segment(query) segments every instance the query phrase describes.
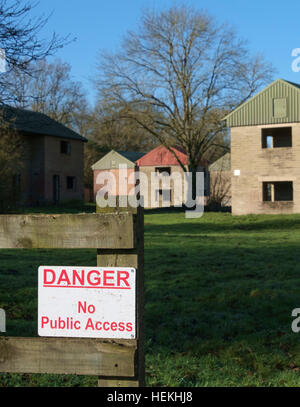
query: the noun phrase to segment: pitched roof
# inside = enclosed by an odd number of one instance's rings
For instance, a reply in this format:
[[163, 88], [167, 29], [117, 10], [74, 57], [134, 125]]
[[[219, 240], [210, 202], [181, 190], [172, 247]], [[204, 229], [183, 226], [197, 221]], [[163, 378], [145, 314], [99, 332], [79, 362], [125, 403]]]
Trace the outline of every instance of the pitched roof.
[[91, 167], [93, 170], [106, 170], [115, 168], [118, 169], [120, 164], [126, 164], [128, 168], [133, 168], [135, 167], [135, 163], [129, 159], [119, 152], [115, 151], [116, 150], [112, 150], [104, 156]]
[[146, 154], [144, 152], [126, 151], [121, 151], [117, 150], [117, 154], [118, 153], [129, 160], [134, 163], [135, 162], [143, 156]]
[[[160, 145], [152, 150], [136, 161], [137, 165], [141, 167], [142, 166], [156, 166], [179, 165], [178, 161], [170, 151], [164, 146]], [[188, 161], [186, 153], [182, 149], [178, 147], [172, 147], [172, 149], [180, 160], [183, 165], [187, 165]]]
[[9, 123], [10, 127], [18, 131], [28, 134], [44, 135], [64, 138], [67, 139], [73, 139], [80, 140], [86, 143], [87, 139], [83, 137], [76, 132], [46, 115], [42, 113], [32, 111], [13, 107], [6, 105], [0, 107], [0, 114], [3, 113], [3, 116], [0, 116], [0, 118]]
[[295, 82], [285, 80], [281, 80], [284, 81], [290, 84], [291, 85], [296, 87], [300, 89], [300, 84], [295, 83]]
[[230, 171], [231, 169], [231, 156], [229, 152], [228, 152], [213, 163], [209, 166], [209, 171]]
[[[296, 122], [300, 122], [300, 85], [292, 82], [281, 79], [277, 79], [250, 99], [236, 108], [222, 120], [226, 120], [228, 127], [245, 126], [271, 124], [278, 124]], [[283, 113], [278, 115], [275, 114], [274, 109], [274, 105], [276, 98], [279, 102], [283, 101]]]

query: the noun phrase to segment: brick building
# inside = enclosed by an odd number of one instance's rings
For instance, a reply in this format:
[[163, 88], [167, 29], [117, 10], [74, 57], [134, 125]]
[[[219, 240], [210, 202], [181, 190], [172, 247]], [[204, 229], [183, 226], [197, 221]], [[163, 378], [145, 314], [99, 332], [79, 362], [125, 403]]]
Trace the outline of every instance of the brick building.
[[[174, 206], [175, 196], [174, 185], [170, 182], [169, 184], [164, 181], [164, 174], [167, 174], [171, 176], [178, 172], [182, 178], [181, 189], [182, 187], [182, 193], [179, 198], [180, 199], [184, 200], [184, 190], [183, 177], [184, 171], [173, 154], [164, 146], [160, 145], [149, 152], [142, 157], [136, 162], [140, 171], [146, 175], [148, 182], [144, 187], [145, 190], [140, 191], [143, 195], [147, 194], [148, 198], [148, 202], [145, 202], [145, 207], [151, 208], [156, 207], [163, 207], [166, 205]], [[173, 151], [187, 170], [187, 157], [184, 151], [183, 151], [177, 147], [173, 147]], [[154, 177], [151, 178], [151, 174], [155, 174], [159, 178], [158, 185], [154, 184]], [[151, 192], [155, 195], [153, 200], [151, 198]]]
[[[105, 185], [99, 181], [99, 175], [107, 171], [111, 172], [114, 176], [115, 180], [115, 185], [110, 184], [110, 191], [113, 195], [120, 196], [127, 195], [129, 191], [133, 190], [135, 184], [135, 177], [134, 175], [137, 170], [136, 160], [138, 160], [145, 153], [122, 151], [118, 151], [112, 150], [94, 164], [93, 163], [92, 168], [94, 175], [94, 189], [93, 187], [95, 201], [97, 192]], [[134, 178], [134, 182], [132, 184], [130, 177]], [[122, 178], [122, 182], [118, 182], [120, 178]]]
[[225, 117], [228, 126], [231, 130], [231, 175], [232, 213], [238, 215], [254, 213], [260, 214], [300, 213], [300, 85], [283, 80], [278, 79], [245, 103]]
[[1, 109], [3, 115], [3, 119], [11, 128], [19, 133], [22, 137], [25, 145], [22, 163], [22, 172], [14, 174], [12, 182], [13, 188], [18, 190], [16, 195], [22, 205], [37, 205], [50, 204], [71, 201], [82, 201], [84, 194], [84, 144], [87, 140], [72, 130], [41, 113], [6, 106]]
[[[152, 208], [168, 206], [174, 206], [176, 199], [175, 195], [177, 192], [177, 201], [185, 202], [184, 185], [184, 171], [173, 154], [165, 147], [161, 145], [147, 153], [125, 152], [116, 151], [112, 150], [92, 166], [94, 173], [94, 197], [100, 189], [105, 184], [99, 183], [98, 175], [105, 171], [109, 171], [114, 174], [116, 182], [115, 192], [117, 196], [121, 196], [130, 191], [134, 192], [133, 188], [135, 183], [129, 182], [131, 174], [140, 173], [140, 194], [144, 196], [144, 200], [145, 208]], [[173, 147], [174, 152], [186, 169], [188, 162], [186, 153], [177, 147]], [[176, 174], [180, 175], [180, 187], [176, 186], [176, 192], [174, 186], [174, 178], [177, 183]], [[208, 177], [205, 177], [205, 191], [207, 194], [208, 188]], [[206, 167], [199, 165], [198, 171], [203, 171], [207, 174]], [[165, 175], [169, 175], [175, 177], [168, 182]], [[126, 170], [122, 170], [121, 166], [125, 166]], [[122, 181], [119, 186], [119, 181], [121, 176]], [[143, 180], [141, 173], [145, 174]], [[135, 179], [133, 175], [130, 180]]]

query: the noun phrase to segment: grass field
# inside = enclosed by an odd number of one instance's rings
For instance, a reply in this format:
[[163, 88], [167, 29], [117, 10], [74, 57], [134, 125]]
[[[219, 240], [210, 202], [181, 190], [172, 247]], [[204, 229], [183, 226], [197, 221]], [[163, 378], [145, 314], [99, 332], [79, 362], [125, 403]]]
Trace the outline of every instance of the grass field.
[[[184, 213], [145, 213], [145, 275], [146, 307], [145, 313], [146, 345], [146, 382], [148, 386], [300, 386], [300, 335], [291, 331], [291, 310], [300, 306], [300, 215], [252, 216], [233, 217], [228, 213], [205, 213], [201, 219], [185, 219]], [[0, 250], [0, 307], [7, 311], [7, 335], [12, 336], [35, 336], [37, 332], [37, 268], [40, 264], [75, 265], [96, 265], [96, 254], [95, 250]], [[56, 375], [0, 374], [0, 386], [96, 386], [97, 377]]]

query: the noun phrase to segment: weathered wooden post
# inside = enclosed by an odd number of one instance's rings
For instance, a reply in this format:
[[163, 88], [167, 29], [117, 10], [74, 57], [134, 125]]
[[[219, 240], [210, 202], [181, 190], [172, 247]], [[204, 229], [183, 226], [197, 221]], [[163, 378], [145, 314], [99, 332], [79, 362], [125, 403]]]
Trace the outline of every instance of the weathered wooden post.
[[[144, 339], [143, 321], [144, 299], [144, 211], [142, 206], [135, 208], [127, 207], [122, 209], [119, 205], [119, 197], [116, 197], [117, 208], [104, 207], [106, 208], [97, 207], [97, 213], [123, 213], [128, 212], [132, 214], [134, 218], [134, 225], [135, 235], [134, 240], [135, 248], [131, 249], [98, 249], [97, 260], [98, 267], [132, 267], [136, 269], [136, 317], [137, 335], [136, 340], [132, 340], [137, 348], [135, 367], [136, 374], [134, 378], [111, 377], [99, 376], [98, 385], [108, 387], [112, 386], [123, 387], [136, 387], [145, 385]], [[125, 235], [128, 233], [124, 230]]]
[[143, 274], [143, 208], [134, 209], [128, 208], [124, 210], [107, 208], [103, 210], [98, 209], [96, 214], [26, 215], [0, 215], [0, 248], [11, 249], [32, 249], [36, 248], [51, 249], [75, 249], [94, 248], [98, 250], [97, 261], [99, 267], [131, 267], [136, 269], [136, 337], [132, 339], [125, 339], [66, 337], [41, 337], [28, 338], [0, 336], [0, 372], [7, 373], [42, 373], [95, 375], [99, 377], [99, 386], [144, 386], [143, 304], [144, 299], [143, 288], [144, 283]]

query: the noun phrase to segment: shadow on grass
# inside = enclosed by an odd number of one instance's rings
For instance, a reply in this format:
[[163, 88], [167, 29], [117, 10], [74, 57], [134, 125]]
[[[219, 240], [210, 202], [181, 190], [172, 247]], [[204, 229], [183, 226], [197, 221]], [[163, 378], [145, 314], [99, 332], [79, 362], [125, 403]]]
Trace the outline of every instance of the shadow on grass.
[[[148, 336], [154, 340], [158, 336], [157, 344], [177, 345], [178, 349], [186, 350], [184, 346], [185, 340], [189, 336], [194, 344], [204, 339], [222, 338], [226, 340], [271, 329], [277, 330], [283, 328], [290, 333], [291, 310], [300, 305], [300, 285], [298, 281], [300, 271], [299, 258], [296, 254], [297, 245], [279, 250], [265, 247], [254, 250], [218, 248], [218, 256], [208, 248], [186, 250], [162, 248], [163, 256], [158, 258], [155, 250], [146, 250], [146, 308], [146, 326], [148, 330]], [[154, 261], [160, 263], [160, 267], [154, 270], [150, 266]], [[176, 336], [169, 336], [175, 330]], [[204, 323], [206, 329], [201, 329]]]
[[68, 205], [64, 204], [64, 205], [41, 206], [31, 207], [14, 207], [6, 209], [1, 211], [0, 214], [50, 214], [71, 213], [92, 213], [96, 211], [96, 207], [95, 204], [78, 204], [76, 205], [72, 204]]
[[[178, 220], [178, 222], [165, 225], [166, 227], [165, 231], [171, 234], [198, 234], [214, 232], [221, 233], [225, 233], [237, 231], [262, 231], [271, 230], [292, 231], [300, 228], [300, 215], [265, 215], [261, 217], [254, 215], [235, 217], [226, 218], [217, 220], [218, 221], [206, 214], [206, 217], [193, 220], [186, 219], [183, 223], [182, 218]], [[163, 233], [162, 225], [158, 224], [148, 224], [146, 219], [146, 233], [152, 234]], [[221, 214], [214, 214], [217, 216]]]
[[[145, 324], [147, 372], [148, 382], [152, 385], [182, 385], [186, 386], [219, 385], [297, 385], [300, 380], [297, 373], [300, 368], [300, 353], [299, 336], [291, 331], [291, 310], [300, 307], [300, 257], [299, 253], [300, 237], [299, 226], [300, 216], [252, 216], [235, 218], [227, 215], [209, 214], [196, 221], [185, 221], [180, 213], [163, 217], [164, 224], [159, 224], [161, 215], [146, 218], [145, 251]], [[37, 278], [36, 271], [41, 262], [57, 264], [95, 265], [96, 251], [68, 250], [22, 250], [22, 257], [17, 262], [16, 250], [0, 250], [0, 307], [8, 310], [9, 335], [36, 335]], [[248, 230], [261, 231], [260, 240]], [[282, 239], [282, 232], [288, 232], [286, 240]], [[224, 231], [227, 235], [214, 236]]]
[[[262, 244], [257, 242], [256, 237], [246, 234], [241, 234], [233, 238], [229, 232], [239, 230], [233, 225], [227, 225], [228, 239], [216, 239], [212, 243], [209, 233], [220, 230], [208, 221], [203, 223], [193, 224], [147, 225], [147, 232], [152, 238], [151, 244], [147, 245], [145, 253], [146, 305], [145, 319], [147, 352], [152, 363], [159, 363], [158, 355], [173, 355], [174, 360], [180, 358], [179, 366], [183, 366], [183, 361], [187, 360], [184, 372], [180, 371], [180, 375], [189, 377], [189, 365], [195, 364], [195, 357], [203, 365], [208, 364], [204, 370], [199, 364], [194, 383], [187, 379], [186, 385], [203, 385], [211, 374], [210, 385], [229, 383], [233, 385], [242, 385], [242, 377], [246, 377], [244, 382], [253, 385], [262, 384], [269, 379], [271, 384], [281, 385], [278, 377], [287, 374], [295, 375], [294, 367], [300, 366], [299, 350], [299, 336], [291, 331], [291, 313], [294, 308], [300, 307], [300, 289], [299, 278], [300, 270], [299, 235], [280, 246], [272, 245], [272, 235]], [[295, 219], [265, 219], [260, 222], [271, 229], [280, 229], [274, 236], [279, 237], [283, 226], [287, 229], [294, 227]], [[208, 235], [206, 239], [185, 238], [185, 234], [199, 233], [203, 228]], [[153, 236], [155, 233], [159, 234], [169, 233], [165, 238]], [[167, 240], [169, 235], [174, 233], [178, 238]], [[227, 377], [222, 377], [223, 368]], [[256, 230], [256, 225], [252, 225], [252, 230]], [[243, 235], [247, 237], [247, 241], [243, 241]], [[244, 246], [238, 247], [241, 242]]]

